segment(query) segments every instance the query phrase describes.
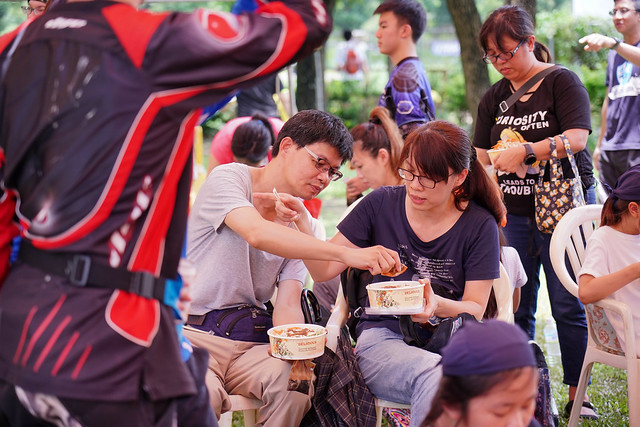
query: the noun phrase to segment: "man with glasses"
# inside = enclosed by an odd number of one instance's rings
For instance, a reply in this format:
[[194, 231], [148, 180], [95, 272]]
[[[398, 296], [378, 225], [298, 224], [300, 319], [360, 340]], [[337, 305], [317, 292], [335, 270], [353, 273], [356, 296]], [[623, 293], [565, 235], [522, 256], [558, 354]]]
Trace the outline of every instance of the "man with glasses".
[[[198, 269], [186, 334], [194, 345], [207, 349], [210, 356], [209, 369], [206, 380], [213, 408], [217, 415], [230, 409], [229, 395], [234, 394], [262, 400], [265, 405], [259, 409], [258, 423], [279, 427], [298, 426], [311, 404], [311, 395], [288, 390], [291, 363], [268, 356], [268, 329], [273, 325], [304, 323], [300, 302], [302, 289], [307, 273], [303, 260], [331, 260], [373, 271], [388, 271], [399, 260], [395, 252], [379, 247], [359, 249], [348, 249], [314, 238], [309, 219], [300, 199], [308, 200], [318, 195], [331, 182], [341, 178], [340, 166], [352, 156], [352, 138], [340, 119], [322, 111], [306, 110], [296, 114], [284, 124], [273, 147], [273, 159], [264, 168], [253, 168], [243, 164], [231, 163], [215, 167], [200, 190], [189, 217], [187, 255]], [[272, 319], [264, 313], [265, 305], [278, 289]], [[309, 268], [312, 276], [323, 273]], [[307, 218], [301, 218], [296, 212], [304, 212]], [[297, 209], [291, 211], [282, 202]]]
[[640, 127], [638, 121], [640, 110], [640, 0], [616, 0], [610, 13], [617, 31], [623, 35], [623, 40], [615, 37], [598, 34], [591, 34], [580, 39], [579, 43], [585, 43], [585, 50], [596, 52], [604, 48], [610, 49], [607, 66], [606, 82], [607, 90], [602, 109], [602, 124], [597, 146], [593, 154], [594, 163], [600, 172], [600, 180], [612, 188], [618, 177], [632, 166], [640, 163]]

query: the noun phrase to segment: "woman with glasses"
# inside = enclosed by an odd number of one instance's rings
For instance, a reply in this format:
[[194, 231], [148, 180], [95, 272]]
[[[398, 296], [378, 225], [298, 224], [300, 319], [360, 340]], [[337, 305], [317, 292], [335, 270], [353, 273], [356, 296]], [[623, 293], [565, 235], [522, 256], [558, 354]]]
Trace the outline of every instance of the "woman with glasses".
[[[465, 131], [457, 126], [444, 121], [433, 121], [420, 126], [409, 135], [398, 159], [398, 173], [404, 185], [381, 187], [366, 195], [337, 227], [339, 231], [330, 242], [350, 248], [362, 248], [377, 244], [396, 251], [406, 268], [395, 280], [422, 280], [426, 283], [425, 292], [426, 305], [422, 313], [412, 315], [413, 322], [425, 323], [432, 317], [442, 318], [453, 317], [465, 312], [481, 319], [488, 301], [493, 280], [499, 276], [499, 254], [498, 223], [505, 214], [498, 187], [485, 172]], [[357, 325], [356, 355], [366, 383], [373, 394], [379, 398], [411, 405], [411, 425], [419, 426], [427, 414], [440, 379], [439, 355], [404, 343], [397, 316], [376, 316], [364, 313]], [[322, 264], [328, 277], [335, 276], [347, 267], [344, 263]], [[374, 274], [373, 282], [388, 281], [388, 277]], [[440, 289], [445, 297], [435, 294], [432, 286]], [[363, 307], [370, 305], [366, 299], [357, 302]]]
[[22, 11], [26, 14], [28, 18], [42, 14], [46, 8], [46, 1], [34, 0], [27, 1], [27, 6], [21, 6]]
[[[509, 245], [516, 247], [529, 280], [521, 289], [521, 302], [515, 316], [516, 321], [534, 340], [540, 265], [544, 268], [553, 317], [557, 325], [564, 372], [564, 382], [569, 385], [569, 407], [573, 401], [587, 342], [587, 331], [584, 311], [580, 302], [565, 289], [553, 271], [549, 256], [550, 234], [541, 233], [536, 227], [534, 201], [534, 187], [539, 175], [538, 161], [550, 159], [551, 144], [555, 143], [566, 176], [573, 177], [559, 134], [564, 134], [568, 139], [576, 160], [587, 200], [591, 203], [595, 202], [594, 181], [591, 159], [587, 146], [587, 137], [591, 131], [589, 98], [586, 89], [574, 73], [563, 67], [558, 67], [535, 84], [504, 112], [498, 106], [505, 101], [534, 75], [552, 66], [548, 49], [536, 40], [533, 24], [527, 12], [516, 6], [505, 6], [497, 9], [487, 18], [480, 30], [479, 42], [485, 53], [484, 60], [505, 77], [493, 85], [484, 95], [479, 105], [474, 140], [480, 160], [486, 165], [490, 164], [487, 151], [500, 141], [517, 142], [498, 156], [493, 163], [508, 212], [505, 233]], [[584, 416], [596, 417], [592, 408], [584, 408]]]

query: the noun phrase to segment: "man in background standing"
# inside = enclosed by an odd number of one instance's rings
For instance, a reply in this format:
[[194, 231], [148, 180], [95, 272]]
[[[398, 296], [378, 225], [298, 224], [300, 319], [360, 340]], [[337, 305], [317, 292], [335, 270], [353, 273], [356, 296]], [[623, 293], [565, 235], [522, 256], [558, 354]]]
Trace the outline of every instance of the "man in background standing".
[[640, 122], [638, 118], [640, 114], [640, 0], [616, 0], [610, 14], [617, 31], [623, 36], [623, 40], [618, 38], [599, 34], [591, 34], [580, 39], [579, 43], [585, 43], [585, 50], [595, 52], [603, 48], [610, 49], [607, 65], [606, 83], [607, 89], [602, 108], [601, 129], [597, 146], [593, 154], [594, 165], [599, 169], [601, 181], [612, 188], [616, 182], [618, 177], [632, 166], [640, 163]]
[[417, 43], [426, 26], [426, 13], [422, 5], [415, 0], [386, 0], [377, 7], [373, 14], [379, 14], [379, 24], [376, 36], [380, 53], [387, 55], [395, 67], [390, 76], [389, 80], [379, 101], [379, 105], [388, 108], [405, 138], [414, 129], [422, 123], [435, 119], [435, 108], [431, 95], [431, 88], [425, 72], [424, 66], [417, 56]]

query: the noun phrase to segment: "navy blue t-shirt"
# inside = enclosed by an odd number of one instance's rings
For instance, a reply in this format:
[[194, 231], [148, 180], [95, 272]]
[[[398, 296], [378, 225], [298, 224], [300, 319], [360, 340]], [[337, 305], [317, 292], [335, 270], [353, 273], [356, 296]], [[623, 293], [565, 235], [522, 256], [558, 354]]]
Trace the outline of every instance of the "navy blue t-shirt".
[[[499, 277], [499, 248], [498, 227], [495, 219], [487, 210], [471, 201], [468, 206], [456, 223], [446, 232], [434, 240], [427, 242], [420, 240], [408, 222], [405, 207], [406, 191], [404, 185], [393, 187], [382, 187], [368, 194], [338, 226], [338, 230], [352, 243], [359, 247], [381, 245], [398, 252], [401, 262], [409, 268], [396, 280], [417, 280], [421, 278], [429, 278], [431, 282], [440, 285], [450, 292], [453, 299], [460, 300], [464, 292], [465, 281], [492, 280]], [[371, 316], [363, 315], [358, 326], [359, 331], [372, 327], [386, 327], [399, 333], [398, 322], [393, 316]], [[373, 277], [373, 282], [388, 281], [388, 277], [378, 275]], [[369, 306], [368, 301], [363, 301], [363, 306]]]

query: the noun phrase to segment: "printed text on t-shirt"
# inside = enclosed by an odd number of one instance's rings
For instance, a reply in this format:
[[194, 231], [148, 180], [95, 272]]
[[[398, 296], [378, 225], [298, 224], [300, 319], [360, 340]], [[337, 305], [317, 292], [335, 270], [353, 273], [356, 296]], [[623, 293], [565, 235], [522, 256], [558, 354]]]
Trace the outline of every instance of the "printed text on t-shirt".
[[516, 117], [512, 115], [504, 115], [496, 119], [496, 125], [501, 125], [513, 127], [519, 131], [525, 131], [533, 129], [541, 129], [549, 127], [549, 122], [545, 118], [548, 112], [549, 111], [537, 111], [537, 112], [519, 117]]

